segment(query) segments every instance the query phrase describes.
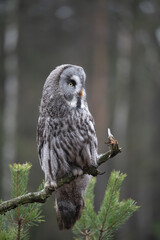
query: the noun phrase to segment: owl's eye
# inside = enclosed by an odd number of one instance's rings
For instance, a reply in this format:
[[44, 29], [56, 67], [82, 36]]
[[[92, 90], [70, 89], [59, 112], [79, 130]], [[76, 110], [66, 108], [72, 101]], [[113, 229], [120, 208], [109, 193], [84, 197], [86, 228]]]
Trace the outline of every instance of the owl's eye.
[[70, 80], [68, 83], [69, 86], [72, 87], [76, 85], [76, 82], [74, 80]]
[[67, 84], [72, 87], [74, 85], [72, 84], [74, 83], [70, 82]]

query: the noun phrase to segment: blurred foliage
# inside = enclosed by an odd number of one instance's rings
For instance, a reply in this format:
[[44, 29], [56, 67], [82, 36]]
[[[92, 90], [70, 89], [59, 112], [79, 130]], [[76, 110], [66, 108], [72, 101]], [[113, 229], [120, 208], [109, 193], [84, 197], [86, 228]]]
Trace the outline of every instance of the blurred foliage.
[[[11, 240], [15, 239], [20, 240], [22, 239], [25, 240], [29, 239], [29, 231], [30, 227], [37, 225], [43, 221], [43, 217], [41, 214], [41, 208], [42, 204], [38, 203], [34, 203], [32, 204], [24, 205], [12, 210], [8, 212], [4, 215], [0, 215], [0, 239], [3, 240]], [[29, 172], [31, 168], [32, 165], [28, 163], [24, 164], [16, 164], [10, 165], [11, 175], [11, 180], [12, 178], [11, 185], [11, 198], [14, 198], [22, 195], [27, 193], [27, 188], [29, 176]], [[39, 188], [38, 190], [42, 189], [44, 185], [43, 183]]]
[[93, 178], [92, 179], [85, 195], [85, 207], [83, 211], [80, 219], [75, 225], [73, 229], [74, 234], [76, 234], [78, 238], [77, 239], [101, 240], [102, 239], [109, 240], [113, 238], [115, 232], [123, 223], [127, 221], [132, 214], [139, 209], [135, 201], [131, 199], [120, 201], [119, 200], [120, 188], [123, 181], [127, 174], [122, 174], [119, 172], [113, 171], [109, 179], [107, 189], [106, 188], [104, 199], [101, 205], [100, 209], [96, 215], [94, 208], [94, 193], [93, 193], [96, 180], [97, 179]]
[[154, 236], [155, 236], [157, 240], [160, 240], [160, 221], [158, 221], [154, 224], [153, 229], [153, 230]]

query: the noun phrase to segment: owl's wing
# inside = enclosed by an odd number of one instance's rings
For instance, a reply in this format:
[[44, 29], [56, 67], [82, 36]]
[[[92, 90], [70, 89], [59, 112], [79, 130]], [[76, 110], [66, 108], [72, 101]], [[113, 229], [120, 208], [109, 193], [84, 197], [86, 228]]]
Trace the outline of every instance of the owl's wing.
[[42, 161], [43, 153], [44, 139], [43, 134], [45, 126], [45, 122], [44, 118], [40, 117], [39, 117], [38, 121], [37, 130], [37, 141], [38, 155], [41, 167], [42, 167]]
[[56, 187], [56, 177], [58, 166], [58, 159], [56, 149], [56, 143], [58, 139], [57, 136], [54, 136], [53, 131], [54, 123], [48, 122], [50, 121], [49, 118], [44, 117], [40, 116], [38, 120], [37, 133], [37, 138], [38, 154], [41, 167], [44, 172], [45, 176], [45, 186], [50, 187]]
[[88, 135], [90, 140], [89, 143], [90, 147], [90, 151], [92, 162], [92, 163], [96, 165], [97, 161], [97, 155], [98, 157], [97, 148], [98, 146], [96, 145], [98, 145], [96, 133], [95, 124], [94, 120], [92, 115], [90, 115], [88, 125]]

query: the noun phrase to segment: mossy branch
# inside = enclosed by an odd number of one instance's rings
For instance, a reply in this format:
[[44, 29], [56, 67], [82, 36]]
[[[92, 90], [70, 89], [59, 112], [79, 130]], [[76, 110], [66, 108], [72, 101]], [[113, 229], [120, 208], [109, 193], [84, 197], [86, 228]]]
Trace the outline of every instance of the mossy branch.
[[[36, 202], [43, 203], [47, 200], [48, 196], [49, 198], [55, 190], [63, 185], [72, 181], [76, 178], [73, 174], [70, 173], [65, 176], [57, 181], [57, 185], [56, 189], [53, 189], [45, 188], [42, 190], [41, 191], [28, 193], [21, 196], [19, 196], [10, 200], [2, 202], [0, 205], [0, 214], [4, 214], [8, 211], [17, 207], [25, 204], [32, 203]], [[99, 166], [107, 161], [111, 158], [115, 156], [119, 153], [121, 152], [121, 148], [119, 148], [117, 140], [116, 141], [108, 128], [108, 137], [109, 141], [106, 143], [109, 147], [109, 151], [105, 153], [100, 155], [97, 162], [98, 164], [97, 168], [90, 166], [92, 167], [85, 167], [83, 170], [83, 174], [89, 174], [95, 176], [101, 174], [99, 170], [98, 171], [98, 166]]]

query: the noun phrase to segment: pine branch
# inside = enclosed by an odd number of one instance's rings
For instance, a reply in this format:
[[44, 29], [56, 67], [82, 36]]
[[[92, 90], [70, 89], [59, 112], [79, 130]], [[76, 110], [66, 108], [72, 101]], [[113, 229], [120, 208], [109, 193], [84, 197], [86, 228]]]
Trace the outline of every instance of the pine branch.
[[[76, 237], [79, 237], [76, 239], [84, 239], [84, 234], [86, 234], [86, 238], [88, 236], [93, 240], [97, 239], [101, 240], [104, 239], [109, 240], [113, 239], [114, 234], [117, 229], [125, 222], [130, 218], [133, 213], [139, 209], [139, 207], [135, 201], [131, 199], [124, 200], [120, 201], [119, 199], [120, 191], [121, 186], [127, 174], [122, 174], [118, 171], [112, 171], [108, 181], [107, 187], [105, 191], [104, 198], [101, 204], [99, 211], [96, 213], [94, 209], [94, 187], [95, 189], [96, 178], [92, 178], [90, 182], [84, 197], [85, 203], [85, 208], [83, 209], [81, 218], [77, 221], [72, 230]], [[95, 219], [97, 227], [94, 225], [90, 216], [91, 216]], [[85, 227], [83, 224], [83, 218], [87, 223]]]
[[136, 203], [133, 201], [132, 202], [129, 206], [122, 214], [123, 215], [121, 215], [109, 226], [102, 231], [104, 232], [110, 230], [113, 226], [117, 224], [128, 212], [128, 211], [132, 206], [132, 205]]
[[[19, 196], [10, 200], [2, 202], [0, 205], [0, 214], [5, 214], [5, 212], [10, 211], [10, 210], [22, 205], [36, 202], [43, 203], [51, 196], [54, 191], [63, 185], [72, 181], [76, 178], [73, 174], [70, 173], [65, 176], [57, 181], [57, 185], [56, 189], [53, 189], [45, 188], [42, 190], [41, 191], [28, 193], [21, 196]], [[101, 174], [99, 170], [97, 169], [98, 167], [99, 166], [115, 156], [119, 153], [121, 152], [121, 148], [119, 148], [117, 140], [116, 141], [108, 128], [108, 137], [109, 141], [106, 143], [109, 147], [110, 150], [107, 152], [99, 156], [97, 161], [98, 165], [97, 168], [93, 166], [85, 167], [83, 170], [83, 174], [88, 174], [94, 176]]]
[[102, 238], [103, 233], [105, 224], [107, 217], [109, 211], [113, 196], [113, 194], [115, 190], [116, 184], [118, 180], [118, 178], [116, 178], [114, 184], [111, 194], [111, 195], [108, 206], [106, 209], [106, 211], [104, 215], [104, 218], [101, 226], [99, 240], [103, 239]]

